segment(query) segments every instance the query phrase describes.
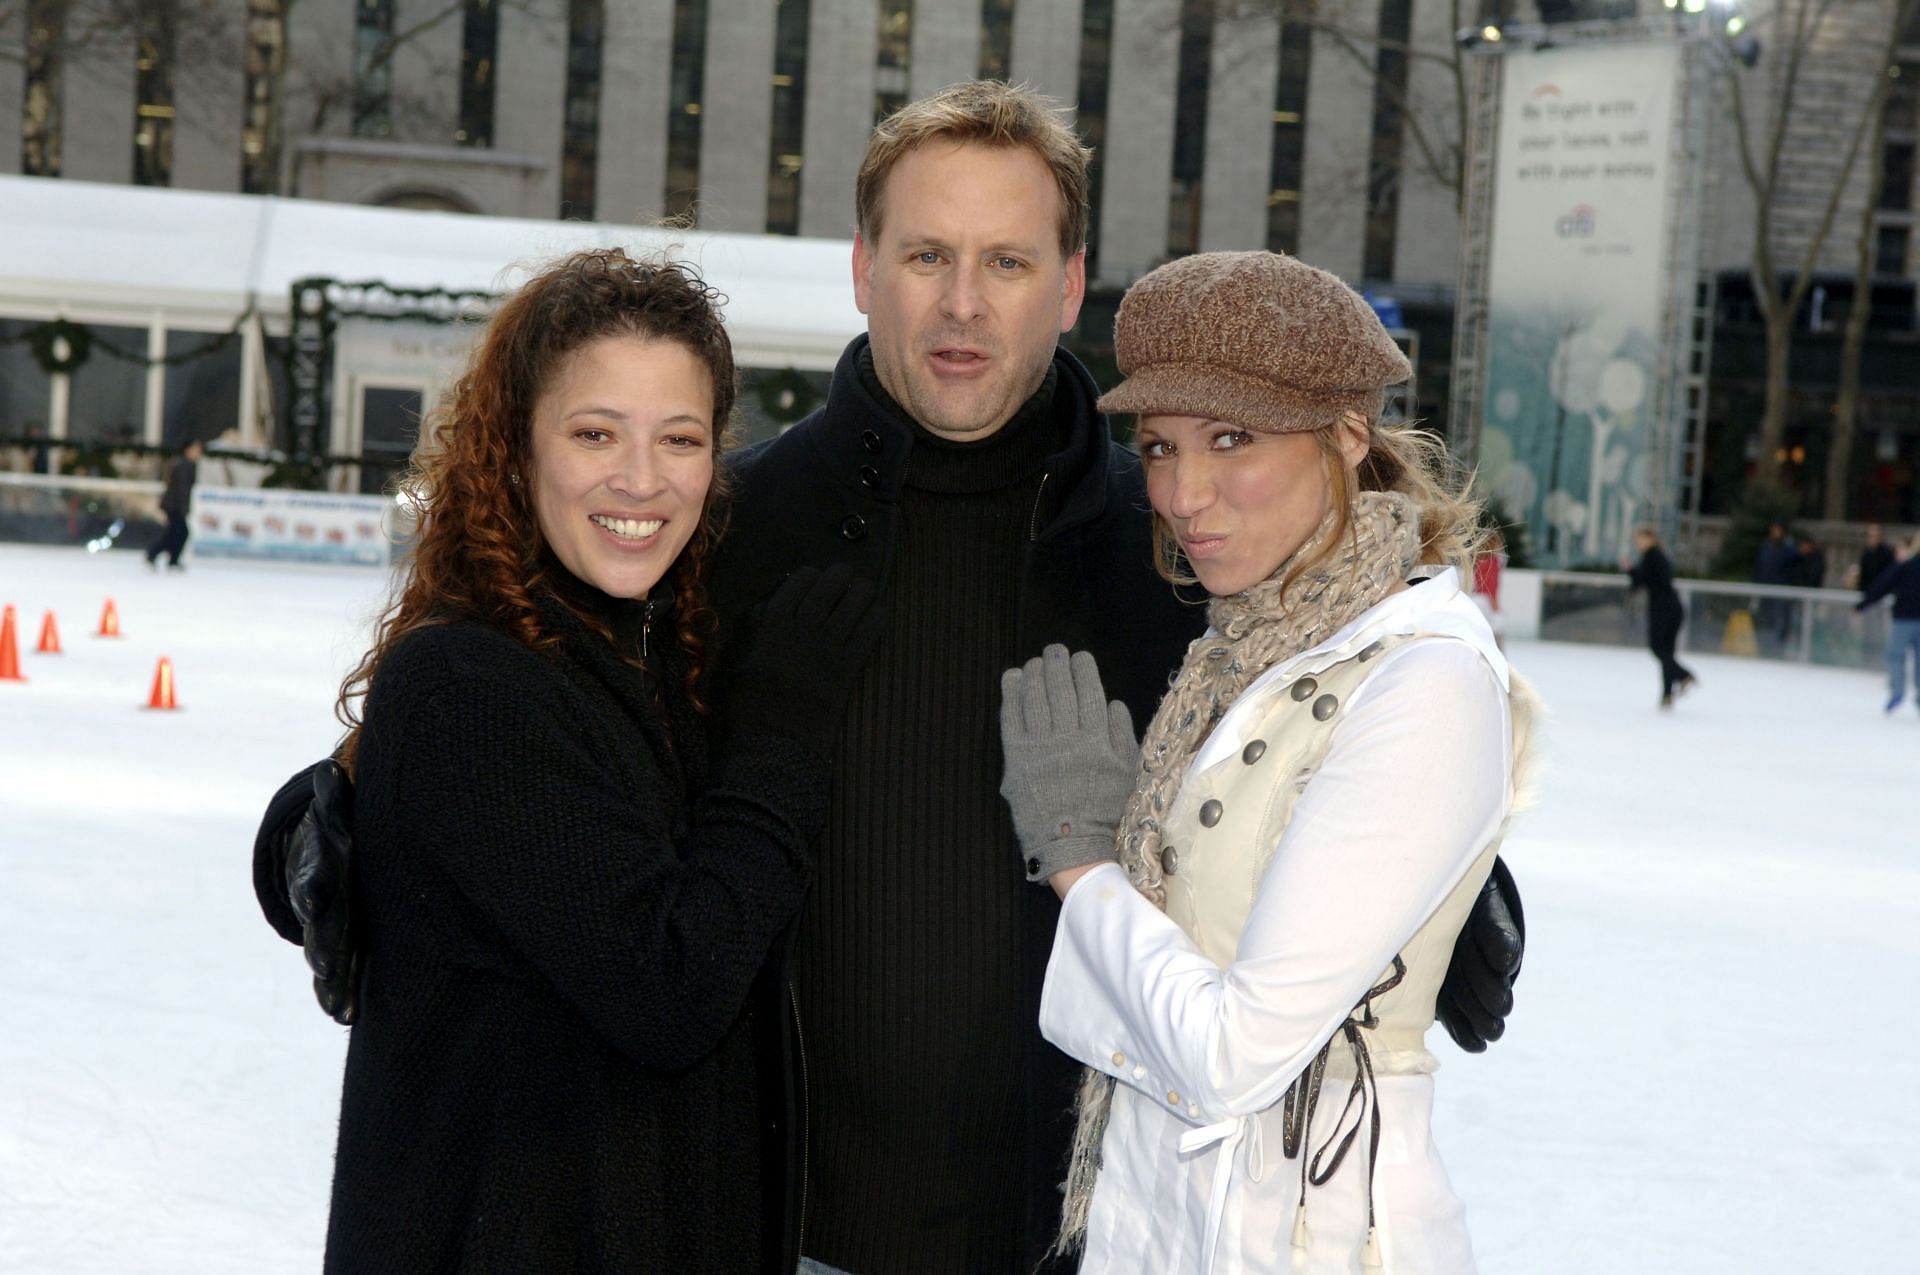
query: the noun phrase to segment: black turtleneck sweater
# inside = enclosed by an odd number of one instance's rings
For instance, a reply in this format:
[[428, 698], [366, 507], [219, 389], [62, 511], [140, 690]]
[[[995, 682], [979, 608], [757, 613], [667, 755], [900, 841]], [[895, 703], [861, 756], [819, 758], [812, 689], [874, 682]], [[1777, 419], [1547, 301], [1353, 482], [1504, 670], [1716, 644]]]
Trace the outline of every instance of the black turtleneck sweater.
[[1007, 425], [980, 443], [950, 443], [913, 424], [879, 385], [868, 354], [859, 370], [870, 394], [911, 427], [913, 438], [886, 597], [888, 624], [854, 689], [837, 746], [831, 813], [793, 964], [810, 1100], [805, 1253], [862, 1275], [1006, 1272], [1022, 1266], [1024, 1050], [1032, 1033], [1023, 985], [1020, 892], [1027, 889], [999, 786], [998, 691], [1000, 673], [1018, 660], [1017, 609], [1024, 559], [1037, 528], [1047, 460], [1067, 446], [1066, 427], [1052, 417], [1055, 371]]

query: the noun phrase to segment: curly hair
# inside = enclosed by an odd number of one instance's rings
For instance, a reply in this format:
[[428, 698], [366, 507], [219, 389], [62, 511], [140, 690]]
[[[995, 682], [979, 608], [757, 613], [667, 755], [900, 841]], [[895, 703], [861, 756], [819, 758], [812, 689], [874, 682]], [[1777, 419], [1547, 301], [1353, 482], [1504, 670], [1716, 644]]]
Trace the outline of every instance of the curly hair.
[[[497, 309], [453, 390], [424, 422], [418, 446], [397, 487], [418, 518], [418, 529], [394, 599], [379, 619], [373, 645], [342, 684], [335, 712], [349, 731], [337, 755], [351, 774], [361, 726], [357, 710], [385, 656], [401, 638], [419, 628], [466, 617], [494, 625], [535, 650], [552, 650], [560, 641], [543, 622], [535, 597], [553, 568], [527, 486], [514, 479], [532, 467], [531, 419], [538, 398], [574, 352], [603, 337], [630, 336], [677, 343], [688, 349], [711, 374], [715, 431], [715, 471], [695, 533], [668, 570], [676, 633], [687, 654], [686, 688], [696, 708], [706, 709], [699, 690], [705, 645], [715, 622], [704, 591], [705, 570], [725, 524], [731, 487], [721, 457], [730, 439], [726, 428], [739, 390], [732, 349], [719, 312], [725, 299], [685, 263], [662, 259], [637, 260], [618, 248], [581, 251], [561, 259], [532, 277]], [[613, 634], [599, 617], [581, 613], [581, 619], [611, 642]]]

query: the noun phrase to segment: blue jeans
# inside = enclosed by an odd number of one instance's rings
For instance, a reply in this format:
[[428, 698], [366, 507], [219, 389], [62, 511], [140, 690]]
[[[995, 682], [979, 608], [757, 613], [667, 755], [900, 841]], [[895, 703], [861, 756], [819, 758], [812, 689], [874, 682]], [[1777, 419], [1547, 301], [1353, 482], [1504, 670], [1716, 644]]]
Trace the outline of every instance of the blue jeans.
[[1916, 680], [1920, 682], [1920, 619], [1894, 619], [1891, 624], [1886, 656], [1886, 663], [1889, 679], [1889, 702], [1905, 697], [1907, 686], [1907, 658], [1910, 650], [1916, 660]]

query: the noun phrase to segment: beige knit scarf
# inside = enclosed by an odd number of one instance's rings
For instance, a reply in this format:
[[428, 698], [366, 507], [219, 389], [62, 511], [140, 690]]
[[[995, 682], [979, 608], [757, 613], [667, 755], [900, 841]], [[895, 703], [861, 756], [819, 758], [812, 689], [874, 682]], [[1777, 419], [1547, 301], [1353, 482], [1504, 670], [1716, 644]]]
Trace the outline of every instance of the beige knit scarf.
[[[1239, 695], [1269, 668], [1315, 646], [1373, 606], [1408, 577], [1421, 552], [1418, 518], [1408, 497], [1398, 492], [1365, 492], [1354, 498], [1345, 545], [1282, 591], [1294, 563], [1312, 561], [1335, 536], [1337, 516], [1331, 509], [1301, 548], [1265, 580], [1236, 595], [1214, 598], [1208, 611], [1213, 630], [1191, 644], [1171, 690], [1160, 704], [1145, 735], [1136, 787], [1118, 829], [1116, 855], [1136, 888], [1158, 907], [1166, 907], [1159, 820], [1170, 807], [1194, 755]], [[1078, 1091], [1077, 1120], [1058, 1250], [1071, 1251], [1083, 1242], [1114, 1081], [1103, 1073], [1088, 1068]]]

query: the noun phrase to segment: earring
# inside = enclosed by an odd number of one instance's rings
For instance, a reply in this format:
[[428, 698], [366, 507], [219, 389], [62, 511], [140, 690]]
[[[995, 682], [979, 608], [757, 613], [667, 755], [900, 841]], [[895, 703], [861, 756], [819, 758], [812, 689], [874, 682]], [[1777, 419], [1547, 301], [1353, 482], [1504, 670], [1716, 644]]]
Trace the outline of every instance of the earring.
[[510, 471], [509, 478], [510, 485], [517, 486], [521, 485], [521, 477], [517, 471]]

